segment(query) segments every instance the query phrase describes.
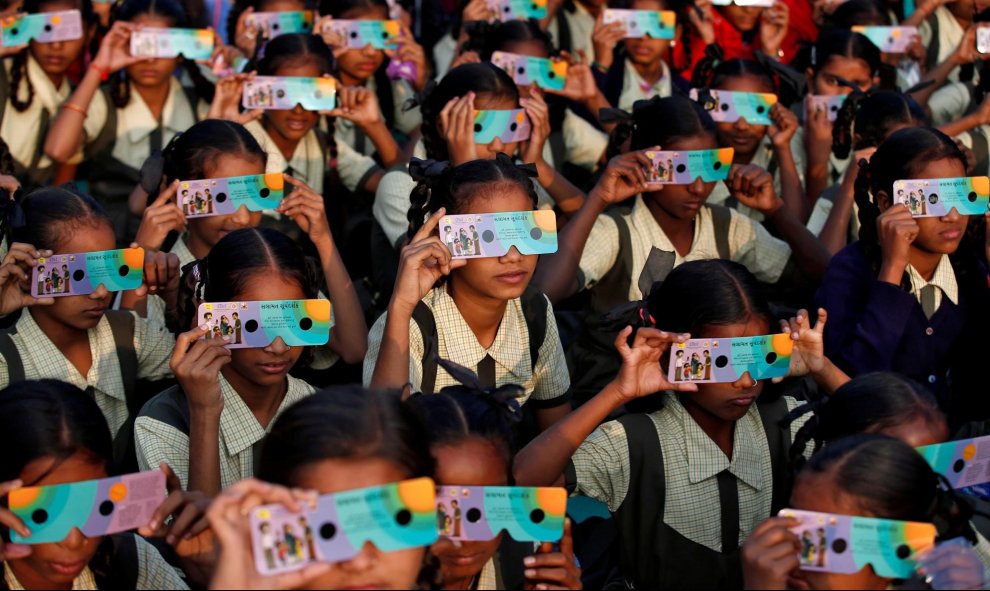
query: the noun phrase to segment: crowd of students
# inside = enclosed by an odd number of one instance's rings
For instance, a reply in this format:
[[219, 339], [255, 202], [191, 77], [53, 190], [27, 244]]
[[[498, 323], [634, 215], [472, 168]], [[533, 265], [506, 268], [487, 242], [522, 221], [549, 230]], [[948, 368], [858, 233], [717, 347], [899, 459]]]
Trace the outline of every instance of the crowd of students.
[[[990, 332], [990, 214], [920, 216], [926, 196], [906, 201], [894, 193], [898, 180], [983, 178], [990, 173], [990, 76], [979, 27], [990, 18], [987, 0], [779, 0], [768, 2], [693, 0], [548, 0], [544, 19], [499, 20], [501, 10], [528, 11], [530, 2], [475, 0], [216, 0], [6, 0], [0, 42], [20, 15], [78, 10], [83, 29], [76, 39], [0, 46], [0, 469], [0, 589], [354, 588], [537, 589], [621, 588], [990, 588], [990, 513], [978, 489], [953, 490], [914, 448], [990, 434], [990, 406], [981, 369]], [[462, 516], [440, 514], [438, 542], [394, 552], [366, 541], [353, 558], [273, 575], [257, 571], [249, 514], [267, 503], [297, 511], [325, 495], [424, 477], [441, 486], [564, 486], [574, 503], [559, 543], [533, 544], [501, 533], [488, 542], [450, 540]], [[77, 526], [60, 543], [14, 544], [41, 521], [22, 521], [6, 502], [21, 487], [73, 483], [156, 469], [165, 473], [167, 486], [151, 521], [130, 532], [89, 537]], [[801, 569], [826, 544], [798, 535], [784, 509], [935, 524], [937, 545], [911, 557], [914, 572], [902, 579], [864, 562], [843, 573]], [[247, 330], [236, 313], [215, 327], [196, 316], [201, 303], [329, 299], [331, 333], [326, 345], [237, 347]], [[445, 216], [552, 210], [557, 230], [554, 253], [480, 256], [477, 230], [445, 237]], [[670, 359], [685, 342], [777, 334], [791, 352], [786, 377], [711, 383], [712, 356]], [[49, 256], [143, 248], [143, 280], [137, 289], [72, 295], [68, 266], [42, 268]], [[256, 76], [334, 78], [337, 107], [323, 111], [242, 107], [242, 94]], [[217, 214], [219, 195], [188, 197], [187, 181], [281, 174], [285, 196], [276, 208]], [[148, 28], [215, 28], [215, 47], [209, 60], [131, 56], [131, 36]], [[655, 184], [675, 168], [652, 154], [733, 149], [724, 180]], [[522, 84], [491, 60], [497, 51], [567, 63], [564, 85]], [[328, 22], [392, 20], [401, 24], [395, 45], [351, 47]], [[672, 38], [637, 37], [604, 16], [609, 9], [673, 12]], [[478, 111], [520, 110], [532, 130], [476, 142]], [[918, 28], [903, 53], [886, 53], [854, 27], [896, 25]], [[765, 123], [724, 116], [720, 95], [756, 92], [766, 101]], [[254, 14], [311, 10], [313, 32], [278, 34], [253, 19]], [[314, 533], [307, 530], [292, 553], [302, 556]]]

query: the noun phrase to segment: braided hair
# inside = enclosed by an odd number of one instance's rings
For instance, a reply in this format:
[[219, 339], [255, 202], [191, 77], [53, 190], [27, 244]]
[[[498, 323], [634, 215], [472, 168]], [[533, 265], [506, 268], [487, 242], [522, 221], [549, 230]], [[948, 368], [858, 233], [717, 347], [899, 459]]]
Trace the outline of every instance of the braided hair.
[[716, 126], [710, 115], [699, 102], [691, 100], [683, 96], [674, 95], [669, 97], [655, 97], [634, 103], [632, 115], [618, 113], [617, 122], [610, 135], [606, 154], [609, 159], [624, 152], [644, 149], [657, 145], [667, 147], [684, 139], [707, 135], [715, 138]]
[[[18, 52], [13, 58], [11, 66], [11, 85], [9, 98], [12, 105], [17, 112], [24, 112], [31, 106], [35, 92], [31, 81], [27, 74], [27, 64], [32, 42], [29, 46]], [[27, 14], [34, 14], [44, 12], [47, 5], [56, 1], [52, 0], [25, 0], [20, 11]], [[84, 23], [91, 24], [97, 20], [92, 4], [92, 0], [78, 0], [78, 7]], [[21, 84], [26, 85], [27, 95], [26, 99], [21, 99]], [[56, 0], [60, 3], [64, 0]]]
[[[159, 16], [168, 21], [171, 27], [187, 27], [189, 23], [185, 9], [177, 0], [126, 0], [114, 11], [113, 20], [130, 21], [141, 15], [150, 15]], [[198, 98], [209, 102], [213, 99], [215, 87], [205, 76], [193, 60], [180, 57], [180, 63], [192, 81]], [[118, 108], [125, 108], [130, 102], [130, 86], [127, 80], [126, 67], [115, 73], [110, 79], [110, 92], [113, 105]], [[189, 106], [195, 110], [197, 105], [193, 104]]]
[[[917, 126], [927, 122], [927, 117], [922, 107], [909, 95], [896, 91], [881, 90], [868, 93], [855, 89], [847, 97], [837, 114], [833, 127], [833, 136], [832, 151], [839, 159], [847, 158], [852, 150], [878, 146], [887, 136], [892, 128], [899, 126]], [[854, 135], [859, 138], [854, 147]]]
[[[524, 166], [517, 166], [509, 156], [500, 153], [494, 160], [475, 160], [456, 166], [432, 162], [424, 163], [423, 169], [420, 180], [410, 194], [409, 225], [408, 235], [413, 237], [423, 225], [427, 217], [443, 207], [449, 215], [463, 211], [467, 202], [483, 191], [497, 191], [507, 184], [516, 186], [529, 197], [535, 209], [538, 201], [529, 170]], [[418, 167], [414, 160], [414, 169]]]
[[428, 157], [437, 160], [449, 160], [449, 154], [446, 143], [440, 131], [440, 113], [450, 100], [463, 96], [468, 92], [493, 97], [509, 97], [518, 104], [519, 96], [518, 89], [511, 77], [501, 69], [488, 62], [464, 64], [452, 69], [433, 88], [428, 88], [421, 102], [422, 124], [422, 137]]

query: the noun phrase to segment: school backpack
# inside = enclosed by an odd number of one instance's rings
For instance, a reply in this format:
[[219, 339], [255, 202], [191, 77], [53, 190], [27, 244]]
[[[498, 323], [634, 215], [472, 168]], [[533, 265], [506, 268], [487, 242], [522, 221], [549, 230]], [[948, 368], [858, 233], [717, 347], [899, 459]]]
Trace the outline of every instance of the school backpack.
[[[568, 366], [574, 379], [573, 388], [576, 400], [583, 402], [591, 398], [618, 373], [622, 361], [614, 347], [614, 341], [619, 331], [603, 328], [603, 316], [617, 307], [627, 303], [629, 287], [633, 282], [633, 256], [630, 231], [625, 216], [629, 214], [630, 208], [623, 207], [609, 210], [605, 213], [615, 222], [618, 232], [619, 254], [616, 262], [591, 291], [590, 312], [585, 315], [584, 325], [578, 337], [567, 352]], [[728, 208], [717, 205], [706, 205], [712, 216], [716, 249], [719, 258], [730, 259], [731, 253], [728, 238], [732, 215]], [[639, 286], [645, 297], [652, 285], [653, 281], [662, 280], [673, 265], [672, 253], [666, 253], [668, 260], [663, 264], [666, 268], [657, 272], [658, 276], [640, 282]], [[655, 248], [656, 254], [665, 252]]]
[[[688, 539], [663, 522], [666, 493], [666, 483], [662, 448], [654, 422], [645, 414], [627, 414], [618, 419], [626, 431], [630, 462], [630, 477], [627, 496], [614, 515], [618, 530], [621, 571], [629, 588], [686, 589], [740, 589], [743, 583], [738, 540], [739, 526], [739, 509], [736, 477], [726, 470], [717, 475], [721, 512], [722, 552], [717, 552]], [[770, 400], [758, 399], [757, 404], [769, 447], [773, 479], [770, 517], [786, 506], [789, 498], [791, 432], [779, 423], [788, 413], [785, 397]], [[709, 519], [715, 516], [699, 515], [698, 519]]]
[[[134, 345], [135, 319], [132, 313], [118, 310], [107, 310], [105, 314], [110, 326], [114, 341], [127, 403], [128, 419], [114, 436], [114, 459], [120, 468], [127, 471], [136, 471], [137, 467], [135, 451], [133, 424], [139, 410], [148, 399], [148, 389], [138, 388], [138, 361]], [[16, 324], [0, 332], [0, 354], [6, 360], [10, 384], [26, 380], [23, 360], [11, 337], [17, 333]], [[91, 388], [87, 388], [87, 393], [93, 395]]]
[[[51, 123], [51, 113], [46, 109], [42, 108], [36, 128], [34, 151], [31, 163], [26, 167], [14, 160], [14, 176], [22, 182], [25, 191], [29, 191], [34, 188], [50, 185], [54, 179], [56, 166], [54, 164], [44, 169], [39, 169], [38, 166], [44, 155], [44, 146]], [[0, 97], [9, 97], [13, 91], [6, 68], [0, 66]], [[0, 103], [0, 127], [6, 114], [7, 101], [3, 99]]]

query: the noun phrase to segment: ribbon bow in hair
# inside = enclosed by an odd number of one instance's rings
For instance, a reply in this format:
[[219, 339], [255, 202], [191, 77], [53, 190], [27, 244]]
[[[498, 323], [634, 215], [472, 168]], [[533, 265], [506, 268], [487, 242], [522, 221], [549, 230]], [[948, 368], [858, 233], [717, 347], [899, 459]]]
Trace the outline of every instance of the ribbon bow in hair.
[[526, 392], [522, 386], [515, 384], [508, 384], [495, 388], [483, 388], [476, 373], [465, 367], [435, 355], [437, 364], [456, 380], [460, 383], [462, 387], [493, 405], [504, 409], [508, 414], [513, 422], [521, 421], [521, 407], [517, 399]]
[[776, 60], [769, 57], [760, 51], [755, 51], [754, 56], [755, 60], [772, 76], [776, 76], [781, 84], [791, 88], [797, 96], [802, 96], [806, 94], [807, 80], [805, 76], [794, 69]]
[[724, 53], [720, 45], [716, 43], [711, 43], [705, 47], [704, 53], [706, 57], [713, 60], [712, 68], [715, 68], [724, 61]]
[[439, 161], [432, 159], [425, 160], [413, 157], [409, 164], [409, 173], [412, 178], [417, 181], [434, 179], [444, 174], [449, 170], [451, 165], [448, 161]]
[[531, 178], [535, 178], [539, 175], [536, 165], [533, 163], [517, 163], [514, 159], [507, 155], [501, 152], [496, 155], [496, 161], [504, 165], [509, 165], [513, 166], [522, 173]]
[[633, 118], [631, 114], [621, 109], [615, 108], [602, 108], [599, 112], [599, 120], [602, 124], [611, 123], [633, 123]]
[[7, 194], [7, 190], [0, 190], [0, 219], [6, 220], [6, 226], [8, 230], [12, 230], [21, 228], [27, 225], [25, 214], [21, 205], [21, 189], [17, 189], [13, 194]]

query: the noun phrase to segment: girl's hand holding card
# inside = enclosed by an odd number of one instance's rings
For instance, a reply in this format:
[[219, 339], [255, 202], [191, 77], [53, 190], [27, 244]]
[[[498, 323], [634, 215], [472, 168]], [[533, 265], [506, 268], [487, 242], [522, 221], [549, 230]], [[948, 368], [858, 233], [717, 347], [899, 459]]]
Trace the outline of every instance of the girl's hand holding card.
[[920, 230], [918, 223], [907, 206], [903, 204], [896, 204], [891, 206], [878, 217], [877, 221], [880, 245], [882, 253], [882, 265], [878, 279], [895, 285], [899, 285], [905, 269], [909, 261], [910, 246], [916, 238]]
[[925, 581], [933, 589], [983, 589], [988, 576], [987, 571], [972, 545], [964, 537], [957, 537], [941, 543], [917, 555], [919, 573], [925, 577]]
[[563, 535], [559, 543], [559, 550], [555, 552], [553, 543], [549, 542], [541, 543], [535, 554], [527, 557], [523, 560], [525, 568], [524, 575], [526, 580], [524, 588], [528, 590], [543, 589], [568, 589], [577, 590], [582, 589], [581, 577], [582, 571], [575, 561], [572, 536], [571, 532], [572, 526], [570, 519], [565, 519]]
[[33, 297], [25, 289], [30, 283], [32, 269], [38, 264], [38, 258], [51, 256], [53, 251], [45, 250], [39, 251], [30, 245], [16, 242], [11, 245], [0, 266], [0, 316], [4, 316], [26, 307], [36, 305], [50, 305], [54, 303], [54, 297]]
[[784, 517], [773, 517], [760, 523], [745, 541], [741, 548], [744, 589], [783, 589], [804, 588], [791, 585], [789, 579], [793, 579], [793, 574], [798, 572], [800, 566], [799, 553], [801, 549], [801, 543], [796, 534], [789, 528], [795, 524], [794, 520]]
[[254, 74], [234, 74], [222, 78], [217, 82], [214, 95], [207, 118], [220, 119], [231, 121], [244, 125], [261, 117], [265, 109], [254, 109], [242, 112], [241, 106], [244, 84], [254, 78]]
[[340, 117], [350, 121], [362, 129], [366, 129], [374, 125], [384, 123], [378, 101], [375, 93], [366, 87], [346, 87], [337, 85], [337, 109], [320, 113], [334, 117]]
[[[30, 531], [19, 517], [6, 508], [6, 499], [0, 507], [0, 526], [16, 532], [24, 538], [30, 537]], [[0, 538], [0, 561], [14, 560], [24, 558], [32, 554], [31, 545], [9, 543]], [[0, 483], [0, 499], [5, 499], [11, 491], [21, 488], [23, 484], [19, 479]]]
[[207, 413], [218, 421], [223, 407], [223, 398], [218, 379], [220, 369], [231, 361], [231, 351], [225, 347], [229, 337], [213, 338], [204, 338], [212, 327], [200, 326], [178, 336], [169, 366], [187, 397], [191, 411]]
[[186, 217], [176, 203], [176, 197], [180, 181], [175, 180], [163, 190], [155, 201], [145, 209], [140, 226], [135, 237], [135, 244], [147, 251], [155, 251], [159, 250], [169, 233], [173, 231], [183, 233], [186, 229]]
[[136, 25], [122, 21], [116, 21], [104, 37], [99, 49], [91, 64], [91, 68], [97, 69], [104, 74], [111, 74], [131, 65], [147, 59], [148, 58], [130, 55], [130, 36], [136, 29]]
[[628, 340], [633, 331], [632, 327], [627, 327], [620, 332], [615, 341], [615, 346], [623, 362], [619, 374], [613, 382], [623, 400], [630, 400], [667, 390], [689, 392], [697, 392], [697, 384], [686, 382], [674, 384], [670, 382], [660, 362], [662, 357], [670, 348], [671, 343], [685, 343], [690, 337], [685, 334], [678, 335], [652, 328], [638, 328], [631, 345]]
[[285, 173], [283, 179], [295, 188], [281, 203], [277, 211], [289, 217], [307, 234], [314, 245], [320, 246], [324, 241], [333, 241], [325, 211], [324, 198], [303, 182]]
[[531, 131], [529, 139], [521, 144], [520, 153], [523, 161], [527, 163], [543, 163], [543, 148], [551, 132], [549, 117], [549, 109], [540, 92], [535, 86], [530, 86], [530, 96], [520, 98], [520, 105], [525, 111], [531, 123]]
[[789, 109], [778, 102], [771, 107], [769, 115], [773, 123], [768, 130], [771, 141], [775, 149], [780, 149], [789, 148], [791, 140], [799, 127], [799, 123], [796, 115]]
[[447, 275], [454, 269], [468, 264], [465, 259], [454, 260], [449, 249], [440, 239], [436, 232], [440, 220], [447, 212], [442, 208], [431, 216], [413, 237], [408, 245], [402, 249], [399, 267], [392, 299], [389, 307], [390, 313], [394, 306], [410, 314], [421, 299], [427, 295], [440, 277]]
[[177, 297], [181, 274], [179, 259], [175, 254], [158, 251], [144, 250], [144, 271], [142, 285], [133, 291], [138, 298], [149, 294], [158, 295], [166, 301], [166, 310], [175, 311], [177, 302]]
[[[780, 320], [781, 332], [785, 334], [790, 334], [793, 344], [791, 359], [788, 377], [795, 377], [819, 373], [824, 369], [827, 361], [824, 351], [823, 333], [827, 318], [827, 312], [823, 309], [819, 309], [817, 322], [813, 328], [807, 310], [801, 309], [796, 316], [788, 320]], [[773, 378], [775, 383], [780, 381], [784, 378]]]
[[769, 216], [783, 205], [782, 200], [777, 196], [772, 177], [767, 171], [760, 167], [752, 165], [733, 165], [728, 178], [724, 181], [731, 194], [742, 204]]
[[442, 137], [447, 142], [451, 165], [455, 166], [478, 159], [477, 148], [474, 138], [475, 113], [474, 100], [475, 96], [474, 92], [468, 92], [465, 96], [453, 99], [447, 103], [440, 114], [440, 129]]
[[[646, 152], [660, 150], [661, 146], [655, 146], [647, 150], [631, 152], [614, 157], [610, 160], [605, 171], [589, 195], [589, 199], [597, 199], [607, 205], [621, 202], [649, 188], [647, 170], [652, 169], [653, 164]], [[661, 190], [657, 188], [650, 190]]]
[[762, 49], [766, 55], [776, 58], [788, 31], [789, 19], [789, 8], [785, 2], [778, 1], [770, 8], [765, 10], [762, 15], [759, 32]]

